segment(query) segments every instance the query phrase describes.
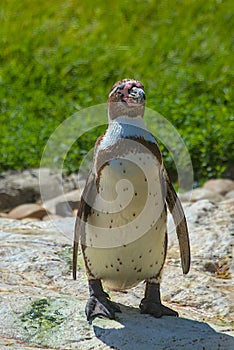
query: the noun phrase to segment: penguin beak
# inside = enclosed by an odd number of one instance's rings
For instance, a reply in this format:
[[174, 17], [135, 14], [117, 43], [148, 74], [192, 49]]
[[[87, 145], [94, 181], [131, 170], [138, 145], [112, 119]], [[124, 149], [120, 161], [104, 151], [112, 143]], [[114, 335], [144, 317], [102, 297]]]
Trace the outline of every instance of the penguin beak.
[[134, 86], [128, 90], [128, 95], [124, 97], [125, 102], [127, 102], [129, 106], [137, 105], [141, 105], [145, 103], [145, 94], [143, 90], [144, 89], [139, 88], [135, 86]]

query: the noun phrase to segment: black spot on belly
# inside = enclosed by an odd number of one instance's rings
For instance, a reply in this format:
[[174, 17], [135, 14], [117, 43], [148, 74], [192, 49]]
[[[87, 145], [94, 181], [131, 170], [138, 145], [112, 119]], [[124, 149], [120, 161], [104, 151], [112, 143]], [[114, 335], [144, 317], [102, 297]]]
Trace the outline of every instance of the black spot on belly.
[[139, 273], [143, 270], [141, 268], [137, 270], [137, 273]]
[[109, 265], [113, 268], [113, 264]]
[[105, 268], [108, 268], [108, 265], [106, 265]]
[[150, 249], [149, 252], [150, 254], [152, 251], [152, 249]]
[[117, 267], [116, 271], [119, 272], [119, 269]]
[[139, 258], [140, 260], [142, 257], [142, 255], [140, 255]]

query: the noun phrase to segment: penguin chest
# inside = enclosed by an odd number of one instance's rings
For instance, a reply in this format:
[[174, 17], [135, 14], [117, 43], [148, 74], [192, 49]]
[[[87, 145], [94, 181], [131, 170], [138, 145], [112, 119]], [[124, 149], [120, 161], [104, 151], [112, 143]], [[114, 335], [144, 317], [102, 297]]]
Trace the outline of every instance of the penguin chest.
[[160, 166], [156, 159], [148, 154], [141, 153], [127, 156], [127, 158], [110, 161], [102, 170], [99, 183], [99, 192], [95, 200], [89, 217], [85, 226], [83, 241], [83, 250], [88, 276], [101, 279], [110, 288], [117, 289], [130, 288], [146, 278], [154, 277], [162, 268], [165, 257], [166, 215], [160, 177]]

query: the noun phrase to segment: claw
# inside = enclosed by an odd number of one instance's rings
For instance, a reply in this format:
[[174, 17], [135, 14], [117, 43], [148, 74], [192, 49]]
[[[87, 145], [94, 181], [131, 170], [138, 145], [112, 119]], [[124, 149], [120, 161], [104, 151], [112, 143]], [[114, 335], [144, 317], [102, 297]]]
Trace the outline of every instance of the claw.
[[115, 313], [117, 312], [121, 312], [119, 306], [112, 302], [106, 297], [101, 297], [91, 296], [88, 300], [85, 310], [86, 315], [90, 325], [92, 322], [96, 317], [105, 317], [111, 319], [115, 319]]

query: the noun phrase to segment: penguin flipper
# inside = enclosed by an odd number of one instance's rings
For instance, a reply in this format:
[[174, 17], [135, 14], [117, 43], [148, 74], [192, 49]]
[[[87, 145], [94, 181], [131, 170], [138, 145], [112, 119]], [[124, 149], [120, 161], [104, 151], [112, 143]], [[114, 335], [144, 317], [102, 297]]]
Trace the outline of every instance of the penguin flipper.
[[180, 254], [182, 266], [183, 273], [186, 274], [189, 272], [190, 266], [190, 247], [188, 230], [185, 215], [180, 201], [177, 195], [165, 169], [164, 169], [163, 173], [166, 184], [166, 199], [168, 207], [173, 217], [174, 222], [176, 226], [176, 231], [179, 242], [180, 250]]
[[81, 197], [80, 205], [78, 211], [76, 220], [74, 233], [73, 250], [73, 279], [76, 280], [77, 268], [77, 264], [78, 252], [80, 236], [83, 237], [85, 232], [84, 227], [91, 210], [96, 194], [97, 190], [96, 189], [96, 179], [94, 174], [91, 170], [88, 176], [84, 190]]

